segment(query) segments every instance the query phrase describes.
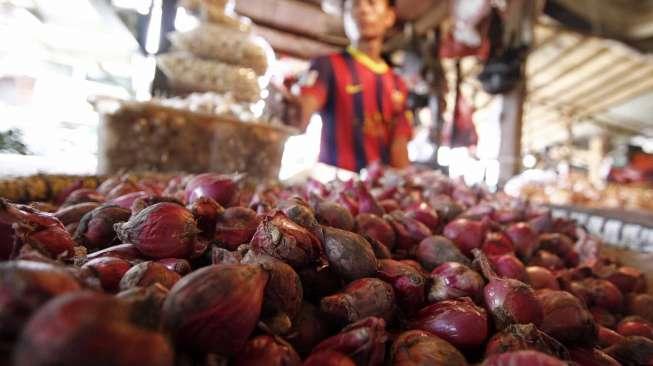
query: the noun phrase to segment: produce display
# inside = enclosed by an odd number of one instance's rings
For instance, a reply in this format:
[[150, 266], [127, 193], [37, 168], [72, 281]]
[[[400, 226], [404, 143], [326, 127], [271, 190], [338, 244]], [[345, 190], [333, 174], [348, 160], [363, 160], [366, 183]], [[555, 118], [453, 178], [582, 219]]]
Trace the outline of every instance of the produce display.
[[517, 188], [510, 192], [513, 195], [541, 204], [573, 205], [596, 208], [613, 208], [631, 210], [637, 210], [653, 212], [653, 188], [645, 184], [623, 184], [609, 183], [602, 186], [598, 186], [589, 181], [585, 175], [575, 174], [558, 177], [554, 179], [540, 182], [534, 181], [515, 184]]
[[48, 202], [14, 202], [0, 198], [0, 359], [14, 365], [364, 365], [653, 365], [653, 301], [641, 272], [601, 256], [601, 242], [569, 219], [554, 219], [547, 209], [476, 187], [467, 187], [436, 172], [417, 169], [394, 171], [371, 165], [361, 180], [322, 182], [311, 180], [293, 186], [276, 183], [245, 184], [241, 176], [212, 173], [151, 177], [109, 176], [98, 187], [71, 189]]

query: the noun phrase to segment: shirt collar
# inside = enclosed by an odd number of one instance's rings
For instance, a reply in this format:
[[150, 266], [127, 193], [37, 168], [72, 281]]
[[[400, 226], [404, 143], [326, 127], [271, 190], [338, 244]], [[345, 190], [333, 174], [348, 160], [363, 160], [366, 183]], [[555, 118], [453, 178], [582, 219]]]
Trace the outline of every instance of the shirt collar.
[[372, 71], [377, 74], [384, 74], [389, 71], [389, 66], [383, 61], [376, 61], [371, 58], [366, 54], [353, 46], [347, 46], [346, 52], [350, 54], [355, 60], [363, 65]]

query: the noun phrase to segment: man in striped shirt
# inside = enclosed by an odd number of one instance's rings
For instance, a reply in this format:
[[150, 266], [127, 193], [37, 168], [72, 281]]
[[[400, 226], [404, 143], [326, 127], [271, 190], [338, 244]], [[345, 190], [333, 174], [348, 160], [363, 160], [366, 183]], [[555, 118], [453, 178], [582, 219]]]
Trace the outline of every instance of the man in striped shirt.
[[310, 70], [300, 80], [301, 94], [296, 101], [301, 111], [299, 121], [294, 122], [300, 129], [305, 129], [312, 114], [316, 112], [320, 114], [323, 122], [319, 160], [324, 163], [357, 172], [371, 163], [379, 162], [401, 169], [409, 164], [407, 146], [412, 134], [412, 116], [406, 107], [407, 91], [403, 82], [383, 60], [381, 56], [384, 34], [395, 22], [395, 13], [391, 0], [345, 0], [344, 7], [345, 30], [351, 44], [345, 51], [312, 59]]

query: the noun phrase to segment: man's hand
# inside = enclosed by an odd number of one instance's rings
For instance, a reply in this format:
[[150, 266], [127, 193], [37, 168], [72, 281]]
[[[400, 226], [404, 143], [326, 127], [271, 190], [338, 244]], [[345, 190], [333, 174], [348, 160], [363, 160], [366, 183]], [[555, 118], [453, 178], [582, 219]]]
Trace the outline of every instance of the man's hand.
[[407, 167], [410, 165], [410, 160], [409, 160], [407, 147], [408, 141], [405, 137], [396, 137], [392, 142], [390, 149], [390, 165], [395, 168], [399, 168], [399, 169]]
[[284, 89], [282, 92], [285, 111], [284, 116], [284, 123], [285, 123], [298, 129], [303, 132], [305, 131], [310, 121], [311, 116], [318, 110], [319, 105], [316, 99], [310, 95], [295, 95]]

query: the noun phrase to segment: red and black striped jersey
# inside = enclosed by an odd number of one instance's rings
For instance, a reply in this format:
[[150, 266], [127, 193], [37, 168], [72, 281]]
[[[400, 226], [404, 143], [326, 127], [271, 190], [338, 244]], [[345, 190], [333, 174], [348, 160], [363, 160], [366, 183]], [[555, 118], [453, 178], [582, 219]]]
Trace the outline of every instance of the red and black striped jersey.
[[387, 64], [375, 61], [354, 48], [350, 47], [343, 52], [317, 58], [312, 60], [310, 69], [302, 81], [302, 92], [314, 96], [320, 105], [319, 111], [323, 122], [319, 160], [324, 163], [353, 171], [359, 171], [369, 164], [379, 160], [386, 164], [390, 163], [390, 147], [392, 140], [398, 137], [412, 138], [412, 114], [406, 109], [407, 92], [405, 84]]

